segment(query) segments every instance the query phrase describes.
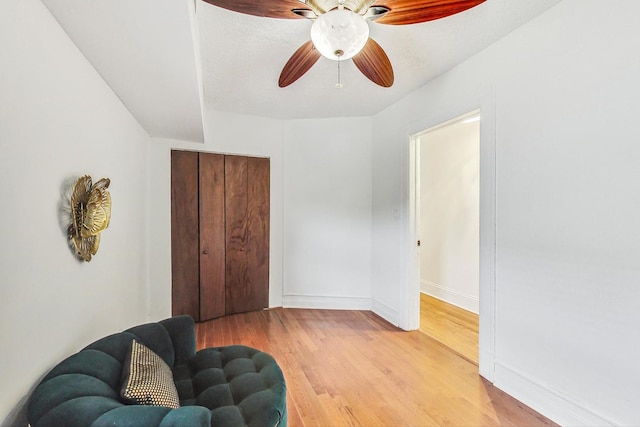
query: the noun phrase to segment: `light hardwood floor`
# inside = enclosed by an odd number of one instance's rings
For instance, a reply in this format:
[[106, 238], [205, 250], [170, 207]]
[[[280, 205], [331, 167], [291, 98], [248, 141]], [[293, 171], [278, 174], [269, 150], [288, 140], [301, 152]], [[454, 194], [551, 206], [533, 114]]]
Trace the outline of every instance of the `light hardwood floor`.
[[198, 348], [236, 344], [248, 345], [271, 353], [281, 366], [287, 382], [287, 400], [290, 426], [495, 426], [500, 425], [523, 426], [555, 425], [544, 417], [502, 392], [480, 377], [476, 365], [420, 331], [407, 332], [397, 329], [371, 312], [351, 311], [285, 309], [281, 308], [229, 316], [197, 324], [196, 329]]
[[478, 315], [425, 294], [421, 292], [420, 299], [420, 330], [436, 340], [442, 343], [461, 356], [478, 365]]

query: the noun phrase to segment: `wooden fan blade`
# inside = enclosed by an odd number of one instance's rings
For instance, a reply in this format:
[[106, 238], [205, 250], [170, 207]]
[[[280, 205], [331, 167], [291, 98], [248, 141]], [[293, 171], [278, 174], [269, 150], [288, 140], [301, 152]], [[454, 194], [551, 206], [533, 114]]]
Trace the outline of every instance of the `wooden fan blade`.
[[281, 73], [279, 80], [279, 86], [282, 88], [288, 86], [298, 80], [303, 75], [317, 62], [321, 55], [315, 48], [312, 41], [308, 41], [295, 52], [285, 65]]
[[300, 9], [302, 4], [296, 0], [279, 0], [275, 1], [255, 0], [203, 0], [206, 2], [219, 7], [245, 14], [263, 17], [295, 19], [304, 17], [292, 12], [293, 9]]
[[375, 21], [380, 24], [401, 25], [414, 24], [442, 18], [459, 13], [483, 3], [486, 0], [386, 0], [379, 4], [385, 6], [391, 10]]
[[367, 43], [360, 53], [354, 56], [353, 60], [357, 68], [368, 78], [373, 82], [383, 87], [392, 87], [394, 80], [394, 75], [392, 66], [388, 57], [380, 45], [372, 39], [370, 37]]

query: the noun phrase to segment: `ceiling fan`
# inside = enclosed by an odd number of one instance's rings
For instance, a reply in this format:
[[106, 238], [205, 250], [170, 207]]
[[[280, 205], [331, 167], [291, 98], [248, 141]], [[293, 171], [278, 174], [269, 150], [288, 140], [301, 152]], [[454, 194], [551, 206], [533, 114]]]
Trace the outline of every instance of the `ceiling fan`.
[[[391, 87], [394, 81], [393, 69], [389, 59], [382, 47], [369, 36], [369, 27], [367, 21], [374, 21], [379, 24], [404, 25], [419, 23], [442, 18], [464, 11], [484, 2], [486, 0], [203, 0], [210, 4], [241, 13], [263, 17], [292, 19], [297, 18], [306, 18], [314, 21], [311, 30], [311, 40], [303, 44], [292, 56], [284, 66], [279, 79], [279, 87], [285, 87], [291, 85], [307, 72], [318, 60], [321, 56], [337, 61], [352, 59], [357, 68], [371, 81], [383, 87]], [[339, 81], [337, 87], [342, 87]]]

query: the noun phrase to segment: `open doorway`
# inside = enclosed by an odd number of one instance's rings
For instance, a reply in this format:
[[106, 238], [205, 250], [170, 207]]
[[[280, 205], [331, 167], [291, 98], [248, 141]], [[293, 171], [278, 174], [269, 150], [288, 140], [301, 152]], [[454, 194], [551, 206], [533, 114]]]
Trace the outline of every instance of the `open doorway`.
[[479, 284], [479, 194], [480, 118], [479, 111], [474, 111], [428, 129], [415, 136], [416, 162], [416, 222], [417, 226], [420, 293], [420, 330], [441, 342], [468, 360], [478, 364]]

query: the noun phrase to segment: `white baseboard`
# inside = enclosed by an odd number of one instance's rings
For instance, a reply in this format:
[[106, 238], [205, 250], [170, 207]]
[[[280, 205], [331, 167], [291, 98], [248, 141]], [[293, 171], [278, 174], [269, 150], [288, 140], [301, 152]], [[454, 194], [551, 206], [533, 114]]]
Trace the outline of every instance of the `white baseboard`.
[[479, 297], [465, 293], [442, 286], [436, 283], [424, 280], [421, 280], [421, 292], [425, 293], [441, 300], [477, 314], [479, 313]]
[[516, 370], [498, 362], [495, 365], [494, 385], [515, 398], [562, 426], [592, 426], [596, 427], [615, 426], [615, 423], [575, 402], [558, 392], [542, 385]]
[[495, 373], [495, 362], [494, 364], [495, 357], [494, 353], [482, 347], [480, 341], [478, 350], [479, 354], [479, 373], [482, 377], [486, 379], [492, 383], [494, 383]]
[[293, 294], [291, 295], [283, 295], [283, 307], [288, 308], [330, 309], [353, 310], [372, 310], [372, 303], [370, 298], [353, 297], [331, 296], [303, 295]]
[[370, 298], [331, 296], [306, 295], [292, 294], [283, 296], [283, 307], [288, 308], [328, 309], [345, 310], [364, 310], [371, 311], [390, 323], [397, 326], [400, 324], [399, 314], [396, 310], [381, 302]]
[[373, 299], [371, 305], [371, 310], [376, 314], [388, 322], [398, 327], [400, 323], [399, 315], [398, 311], [381, 302], [377, 300]]

